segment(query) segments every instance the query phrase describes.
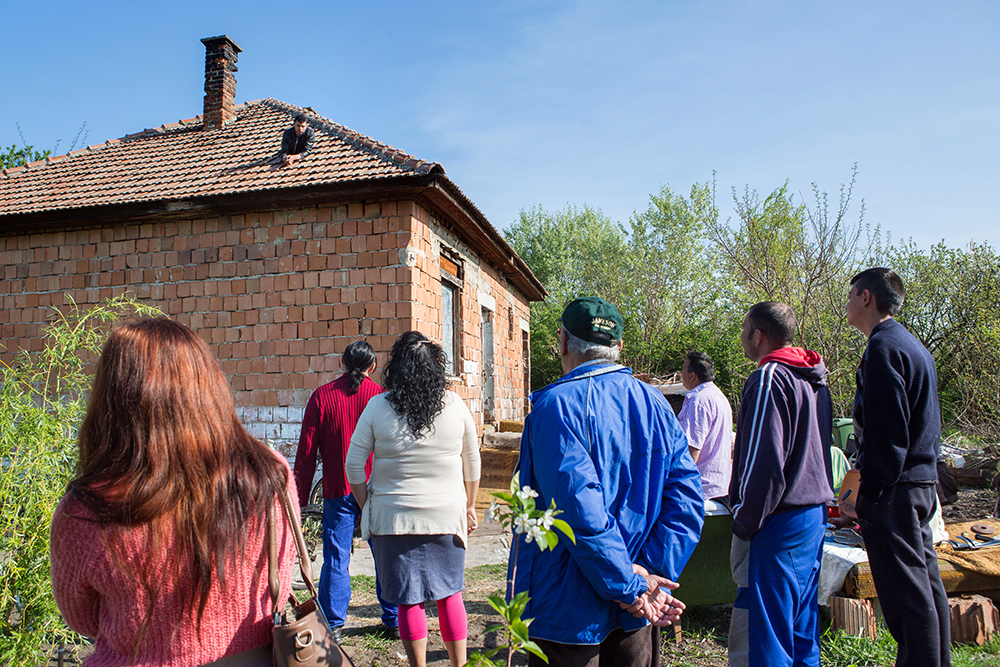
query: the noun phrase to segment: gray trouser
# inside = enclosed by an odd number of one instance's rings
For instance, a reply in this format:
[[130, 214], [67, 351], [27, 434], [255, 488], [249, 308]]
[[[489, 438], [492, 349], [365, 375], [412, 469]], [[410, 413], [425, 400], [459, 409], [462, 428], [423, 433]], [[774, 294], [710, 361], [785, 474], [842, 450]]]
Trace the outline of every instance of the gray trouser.
[[[732, 613], [728, 644], [728, 654], [730, 667], [748, 667], [749, 661], [749, 610], [734, 607]], [[742, 540], [734, 535], [732, 539], [730, 562], [733, 578], [738, 588], [748, 588], [749, 554], [750, 542]]]

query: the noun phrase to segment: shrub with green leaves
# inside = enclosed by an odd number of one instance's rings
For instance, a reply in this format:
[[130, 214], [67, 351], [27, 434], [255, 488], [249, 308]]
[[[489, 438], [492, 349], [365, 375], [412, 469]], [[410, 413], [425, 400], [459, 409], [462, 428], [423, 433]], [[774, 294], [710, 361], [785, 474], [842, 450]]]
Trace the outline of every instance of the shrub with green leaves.
[[0, 665], [34, 666], [45, 661], [61, 643], [74, 640], [74, 634], [64, 626], [53, 598], [49, 570], [49, 528], [53, 512], [63, 496], [76, 464], [76, 435], [86, 407], [86, 395], [92, 379], [86, 366], [100, 351], [110, 327], [127, 315], [152, 316], [162, 313], [123, 294], [87, 309], [70, 300], [67, 309], [55, 310], [45, 329], [45, 348], [35, 353], [20, 351], [11, 365], [3, 364], [0, 391], [0, 573]]
[[[554, 518], [561, 513], [552, 501], [549, 508], [544, 510], [537, 508], [534, 498], [539, 494], [528, 486], [518, 487], [518, 478], [516, 474], [511, 483], [510, 492], [496, 492], [491, 494], [496, 499], [491, 504], [486, 515], [486, 521], [496, 521], [516, 535], [524, 534], [526, 544], [534, 542], [541, 551], [555, 548], [559, 542], [558, 530], [575, 544], [575, 537], [571, 527], [563, 520]], [[504, 631], [507, 637], [506, 646], [475, 652], [470, 656], [468, 664], [475, 667], [499, 667], [493, 658], [502, 648], [506, 648], [506, 667], [510, 667], [514, 654], [528, 652], [534, 654], [547, 663], [548, 659], [538, 645], [529, 638], [529, 626], [533, 619], [523, 619], [522, 615], [530, 599], [526, 590], [513, 596], [509, 603], [500, 595], [489, 595], [488, 601], [501, 617], [503, 623], [487, 625], [486, 632]], [[513, 593], [517, 574], [517, 553], [521, 542], [515, 541], [514, 565], [507, 588]]]

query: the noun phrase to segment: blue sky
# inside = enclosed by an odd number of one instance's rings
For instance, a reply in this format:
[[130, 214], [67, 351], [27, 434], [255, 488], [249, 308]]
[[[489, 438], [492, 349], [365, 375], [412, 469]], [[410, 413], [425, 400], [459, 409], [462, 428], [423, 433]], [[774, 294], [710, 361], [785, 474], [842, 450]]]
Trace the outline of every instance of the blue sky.
[[858, 163], [853, 220], [865, 199], [865, 222], [924, 247], [943, 239], [951, 247], [1000, 239], [1000, 2], [741, 2], [567, 2], [524, 0], [481, 2], [294, 2], [282, 8], [264, 2], [16, 2], [0, 0], [5, 35], [0, 74], [5, 101], [0, 106], [0, 145], [21, 144], [16, 122], [28, 143], [65, 152], [83, 121], [91, 144], [202, 113], [205, 37], [228, 33], [244, 50], [238, 62], [237, 101], [273, 97], [303, 107], [446, 168], [448, 174], [501, 230], [516, 220], [521, 208], [590, 204], [623, 223], [665, 184], [682, 193], [716, 174], [719, 205], [730, 216], [731, 187], [769, 193], [788, 179], [791, 191], [811, 202], [811, 182], [830, 193], [832, 202]]

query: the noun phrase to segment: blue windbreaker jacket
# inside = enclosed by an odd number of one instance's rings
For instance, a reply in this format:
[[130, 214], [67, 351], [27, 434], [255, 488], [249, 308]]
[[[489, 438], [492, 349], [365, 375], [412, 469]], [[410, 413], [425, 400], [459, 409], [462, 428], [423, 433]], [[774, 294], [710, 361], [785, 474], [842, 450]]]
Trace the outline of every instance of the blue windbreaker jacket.
[[532, 410], [525, 420], [519, 465], [520, 483], [538, 491], [537, 506], [546, 509], [552, 499], [575, 533], [576, 545], [562, 535], [555, 549], [543, 552], [519, 534], [511, 549], [508, 578], [516, 573], [514, 592], [528, 591], [530, 599], [523, 618], [533, 618], [530, 636], [567, 644], [598, 644], [614, 629], [637, 630], [648, 623], [621, 610], [617, 601], [632, 603], [646, 588], [643, 577], [633, 573], [633, 562], [675, 582], [700, 538], [705, 515], [700, 476], [688, 452], [687, 440], [667, 402], [657, 390], [633, 378], [630, 370], [614, 363], [578, 367], [556, 382], [532, 394]]

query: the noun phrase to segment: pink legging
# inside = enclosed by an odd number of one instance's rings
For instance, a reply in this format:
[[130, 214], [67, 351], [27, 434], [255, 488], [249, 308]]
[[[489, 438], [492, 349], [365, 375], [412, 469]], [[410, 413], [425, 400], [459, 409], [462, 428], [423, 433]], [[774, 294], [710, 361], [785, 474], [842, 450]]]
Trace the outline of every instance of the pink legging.
[[[446, 598], [436, 601], [442, 638], [445, 641], [458, 641], [467, 639], [468, 626], [466, 612], [460, 591]], [[398, 605], [398, 619], [400, 638], [407, 641], [414, 641], [426, 638], [428, 634], [428, 629], [424, 603], [413, 605]]]

